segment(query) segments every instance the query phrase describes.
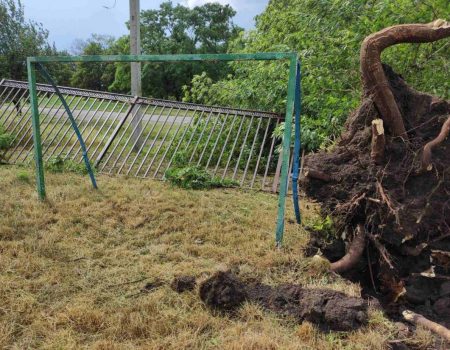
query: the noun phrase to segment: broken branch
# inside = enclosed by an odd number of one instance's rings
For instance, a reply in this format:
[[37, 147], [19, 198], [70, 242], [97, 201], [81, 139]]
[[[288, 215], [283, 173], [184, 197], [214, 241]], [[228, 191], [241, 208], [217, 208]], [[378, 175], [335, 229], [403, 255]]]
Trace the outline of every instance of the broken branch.
[[376, 119], [372, 121], [372, 137], [371, 152], [371, 156], [372, 162], [376, 164], [380, 164], [384, 162], [385, 142], [385, 136], [383, 123], [383, 119]]
[[404, 310], [402, 314], [405, 320], [415, 325], [419, 325], [437, 334], [443, 338], [448, 342], [450, 342], [450, 330], [447, 328], [439, 324], [429, 320], [423, 316], [414, 312], [409, 310]]

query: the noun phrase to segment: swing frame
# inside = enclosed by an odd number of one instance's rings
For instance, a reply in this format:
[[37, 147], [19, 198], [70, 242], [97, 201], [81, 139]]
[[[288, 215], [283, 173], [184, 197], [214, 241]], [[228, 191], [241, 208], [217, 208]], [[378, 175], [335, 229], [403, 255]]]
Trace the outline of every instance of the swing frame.
[[[84, 142], [70, 111], [62, 96], [42, 65], [48, 63], [106, 62], [121, 62], [125, 63], [138, 62], [182, 62], [205, 61], [215, 62], [220, 61], [259, 61], [288, 60], [290, 64], [287, 91], [285, 118], [285, 127], [283, 139], [281, 156], [282, 160], [278, 204], [278, 210], [275, 240], [278, 247], [282, 245], [285, 220], [285, 212], [289, 175], [289, 165], [293, 116], [295, 115], [295, 127], [294, 150], [292, 181], [293, 198], [295, 214], [297, 222], [301, 221], [298, 196], [298, 177], [301, 145], [300, 140], [301, 83], [301, 67], [296, 52], [269, 52], [267, 53], [225, 54], [188, 54], [166, 55], [112, 55], [106, 56], [102, 55], [90, 56], [51, 56], [31, 57], [27, 58], [28, 79], [32, 117], [32, 123], [34, 150], [34, 156], [36, 167], [36, 183], [38, 196], [40, 200], [46, 199], [45, 181], [40, 128], [37, 90], [36, 85], [36, 70], [39, 70], [52, 85], [65, 107], [82, 147]], [[88, 171], [94, 188], [97, 186], [87, 154], [83, 154]]]

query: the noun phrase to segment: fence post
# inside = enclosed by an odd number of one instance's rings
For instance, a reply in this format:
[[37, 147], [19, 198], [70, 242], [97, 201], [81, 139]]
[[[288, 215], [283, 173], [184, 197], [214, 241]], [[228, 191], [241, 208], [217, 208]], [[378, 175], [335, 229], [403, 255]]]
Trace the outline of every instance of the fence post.
[[281, 176], [278, 209], [278, 214], [276, 230], [276, 244], [278, 248], [282, 244], [285, 219], [285, 207], [287, 190], [289, 173], [290, 145], [291, 141], [292, 123], [292, 119], [294, 112], [294, 104], [296, 79], [297, 57], [293, 56], [290, 60], [290, 64], [287, 99], [285, 121], [285, 127], [283, 141], [283, 146], [281, 155], [282, 159]]
[[30, 100], [32, 112], [32, 128], [33, 132], [34, 154], [35, 161], [36, 167], [36, 179], [37, 189], [38, 195], [40, 200], [44, 200], [46, 196], [45, 187], [44, 171], [42, 155], [42, 149], [40, 127], [38, 104], [37, 98], [36, 81], [36, 76], [35, 65], [27, 58], [27, 63], [28, 77], [30, 96]]

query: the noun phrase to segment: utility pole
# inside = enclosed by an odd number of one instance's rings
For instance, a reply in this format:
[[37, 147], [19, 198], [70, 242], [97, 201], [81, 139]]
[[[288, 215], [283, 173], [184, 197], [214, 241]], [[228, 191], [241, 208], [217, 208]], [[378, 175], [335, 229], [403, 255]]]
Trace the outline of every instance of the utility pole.
[[[132, 55], [141, 55], [140, 24], [140, 0], [129, 0], [130, 8], [130, 50]], [[141, 62], [131, 62], [131, 94], [134, 96], [142, 96], [141, 79]], [[142, 116], [139, 110], [139, 105], [136, 105], [133, 115], [136, 115], [132, 119], [132, 126], [134, 131], [132, 137], [132, 141], [136, 143], [135, 150], [139, 149], [141, 145], [140, 135], [142, 130], [141, 120]]]

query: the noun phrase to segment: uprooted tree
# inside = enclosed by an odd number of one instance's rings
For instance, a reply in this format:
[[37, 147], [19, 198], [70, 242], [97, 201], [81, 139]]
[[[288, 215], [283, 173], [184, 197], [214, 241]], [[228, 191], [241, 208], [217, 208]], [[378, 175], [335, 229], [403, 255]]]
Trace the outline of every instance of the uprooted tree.
[[305, 160], [303, 184], [307, 194], [321, 203], [325, 212], [333, 217], [338, 237], [331, 244], [319, 236], [314, 238], [314, 245], [321, 248], [326, 257], [331, 248], [343, 247], [335, 241], [343, 240], [347, 247], [330, 266], [335, 271], [359, 279], [370, 289], [383, 296], [386, 303], [408, 303], [425, 308], [429, 316], [450, 322], [450, 277], [448, 273], [450, 266], [450, 141], [448, 136], [450, 129], [450, 102], [416, 91], [408, 86], [402, 77], [381, 62], [381, 51], [393, 45], [403, 43], [426, 43], [450, 37], [450, 23], [443, 20], [437, 20], [427, 24], [408, 24], [389, 27], [367, 37], [361, 46], [361, 71], [364, 89], [361, 105], [347, 120], [346, 129], [336, 147], [330, 152], [324, 151], [307, 156]]

